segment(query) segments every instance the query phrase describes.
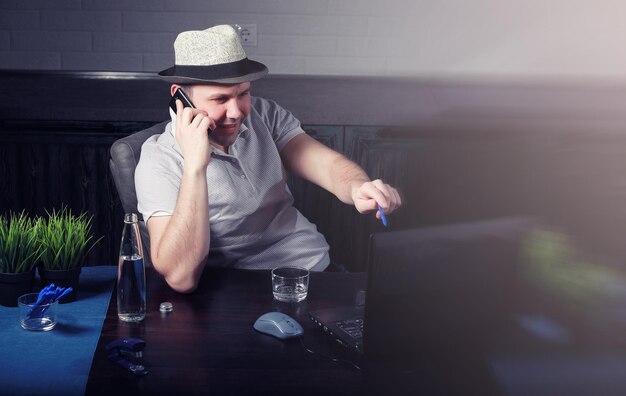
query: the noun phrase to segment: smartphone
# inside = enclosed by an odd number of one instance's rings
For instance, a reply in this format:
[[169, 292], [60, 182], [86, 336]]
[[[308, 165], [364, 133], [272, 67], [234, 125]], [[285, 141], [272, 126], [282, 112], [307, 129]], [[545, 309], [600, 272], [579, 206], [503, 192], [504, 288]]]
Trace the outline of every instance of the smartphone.
[[[183, 107], [188, 107], [195, 108], [195, 107], [191, 101], [185, 93], [179, 88], [177, 88], [171, 99], [169, 103], [170, 108], [176, 113], [176, 100], [178, 99], [182, 101]], [[209, 128], [207, 131], [208, 135], [209, 134], [213, 131]]]
[[179, 88], [177, 88], [171, 99], [169, 103], [170, 109], [171, 107], [175, 114], [177, 110], [176, 107], [176, 100], [178, 99], [182, 101], [183, 107], [188, 107], [195, 108], [195, 107], [191, 101], [183, 91]]

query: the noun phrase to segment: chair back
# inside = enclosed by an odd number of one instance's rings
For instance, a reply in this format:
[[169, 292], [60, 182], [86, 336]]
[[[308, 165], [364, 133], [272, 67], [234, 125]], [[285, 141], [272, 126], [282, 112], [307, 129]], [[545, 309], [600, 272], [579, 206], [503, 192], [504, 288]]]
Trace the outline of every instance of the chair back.
[[140, 231], [144, 252], [144, 261], [147, 265], [151, 265], [150, 252], [150, 242], [148, 232], [142, 217], [137, 208], [137, 198], [134, 179], [135, 170], [139, 160], [143, 143], [150, 137], [163, 132], [168, 121], [166, 121], [117, 140], [111, 145], [109, 164], [112, 176], [125, 213], [138, 213], [140, 220]]

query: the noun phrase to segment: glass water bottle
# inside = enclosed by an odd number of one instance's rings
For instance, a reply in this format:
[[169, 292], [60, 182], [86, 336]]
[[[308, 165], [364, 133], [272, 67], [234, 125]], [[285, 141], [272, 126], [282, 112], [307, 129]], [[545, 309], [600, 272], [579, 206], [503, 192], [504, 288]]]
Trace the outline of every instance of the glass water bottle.
[[125, 214], [120, 250], [118, 266], [117, 301], [118, 313], [119, 320], [130, 322], [139, 322], [145, 318], [146, 306], [146, 292], [145, 269], [143, 258], [143, 252], [139, 228], [138, 215], [134, 213]]

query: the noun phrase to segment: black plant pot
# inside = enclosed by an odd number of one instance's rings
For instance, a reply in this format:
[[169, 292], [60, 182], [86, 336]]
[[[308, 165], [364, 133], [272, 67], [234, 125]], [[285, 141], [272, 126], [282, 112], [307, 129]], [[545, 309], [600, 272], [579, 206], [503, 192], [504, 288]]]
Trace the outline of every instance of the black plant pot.
[[32, 271], [21, 273], [0, 273], [0, 305], [12, 307], [17, 306], [17, 301], [18, 297], [24, 294], [32, 292], [33, 281], [35, 272], [33, 269]]
[[54, 282], [55, 286], [64, 287], [72, 287], [73, 291], [59, 300], [60, 304], [71, 302], [76, 300], [79, 281], [79, 277], [81, 272], [81, 267], [74, 268], [66, 270], [47, 270], [42, 267], [39, 267], [39, 271], [42, 287], [43, 288]]

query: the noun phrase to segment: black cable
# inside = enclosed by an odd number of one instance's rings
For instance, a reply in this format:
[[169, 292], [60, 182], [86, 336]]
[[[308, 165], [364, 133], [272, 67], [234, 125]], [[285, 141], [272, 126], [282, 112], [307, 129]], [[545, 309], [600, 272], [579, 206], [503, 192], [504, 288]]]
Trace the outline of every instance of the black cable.
[[303, 348], [309, 353], [313, 355], [316, 355], [329, 360], [335, 363], [347, 363], [354, 367], [356, 370], [361, 371], [361, 369], [358, 365], [353, 362], [349, 360], [339, 359], [326, 355], [316, 352], [308, 348], [304, 343], [302, 337], [300, 337], [300, 342]]

